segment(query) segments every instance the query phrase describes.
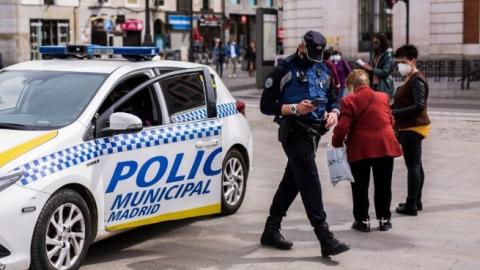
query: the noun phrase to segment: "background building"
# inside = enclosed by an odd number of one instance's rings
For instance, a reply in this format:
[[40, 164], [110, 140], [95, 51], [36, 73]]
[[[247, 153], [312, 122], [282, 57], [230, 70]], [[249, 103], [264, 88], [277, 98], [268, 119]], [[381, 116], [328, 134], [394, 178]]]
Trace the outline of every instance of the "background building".
[[[145, 33], [145, 0], [1, 0], [0, 5], [0, 53], [3, 58], [3, 66], [23, 61], [39, 58], [38, 47], [44, 45], [83, 44], [91, 44], [121, 46], [142, 46]], [[256, 34], [256, 25], [255, 16], [257, 7], [277, 8], [279, 0], [150, 0], [151, 15], [150, 20], [153, 45], [169, 50], [179, 50], [182, 60], [187, 60], [191, 31], [195, 50], [208, 54], [212, 49], [215, 39], [219, 38], [227, 42], [234, 35], [240, 47], [245, 48], [250, 41], [255, 40]], [[193, 21], [191, 24], [190, 17], [193, 12]]]
[[[394, 48], [404, 44], [406, 39], [406, 10], [404, 2], [398, 2], [392, 10], [388, 9], [387, 0], [339, 0], [335, 1], [325, 0], [284, 0], [283, 9], [286, 53], [293, 52], [302, 36], [307, 30], [313, 29], [322, 32], [328, 39], [331, 46], [337, 47], [347, 56], [352, 58], [361, 57], [367, 57], [370, 47], [371, 34], [375, 32], [383, 32], [388, 35]], [[423, 57], [447, 56], [480, 55], [480, 43], [479, 39], [480, 31], [480, 9], [478, 0], [410, 0], [410, 42], [418, 46]]]
[[[44, 45], [61, 45], [69, 43], [84, 44], [89, 43], [103, 45], [130, 46], [137, 46], [142, 44], [144, 32], [145, 6], [145, 0], [5, 0], [0, 3], [0, 52], [3, 58], [3, 64], [7, 65], [32, 59], [39, 59], [38, 47]], [[176, 11], [177, 1], [160, 1], [156, 0], [151, 2], [151, 20], [153, 41], [157, 46], [166, 47], [167, 37], [166, 14], [171, 11]]]

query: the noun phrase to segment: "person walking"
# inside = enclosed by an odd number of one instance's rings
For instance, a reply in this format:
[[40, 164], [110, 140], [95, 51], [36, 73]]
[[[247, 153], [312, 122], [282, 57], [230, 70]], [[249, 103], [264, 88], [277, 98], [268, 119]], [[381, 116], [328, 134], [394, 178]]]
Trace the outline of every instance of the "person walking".
[[309, 220], [320, 243], [322, 256], [326, 257], [344, 252], [349, 250], [349, 245], [338, 241], [330, 231], [326, 219], [322, 197], [322, 192], [315, 160], [315, 155], [320, 137], [336, 124], [339, 115], [338, 102], [328, 69], [323, 61], [322, 55], [326, 45], [326, 38], [318, 32], [310, 31], [304, 35], [302, 43], [298, 47], [297, 52], [279, 63], [267, 77], [259, 106], [263, 114], [275, 115], [275, 119], [279, 126], [279, 139], [287, 156], [288, 160], [283, 177], [273, 199], [263, 233], [260, 240], [263, 245], [271, 246], [281, 249], [290, 249], [293, 244], [284, 238], [280, 232], [281, 222], [298, 193], [300, 193]]
[[395, 136], [393, 118], [390, 108], [388, 94], [374, 91], [370, 88], [368, 74], [360, 69], [355, 69], [346, 79], [346, 85], [353, 90], [353, 94], [347, 96], [341, 100], [341, 116], [338, 123], [333, 132], [332, 147], [342, 147], [345, 141], [348, 158], [354, 180], [351, 184], [352, 189], [354, 222], [351, 228], [364, 232], [370, 232], [369, 201], [368, 194], [370, 178], [370, 172], [373, 171], [373, 179], [375, 190], [374, 201], [376, 216], [381, 231], [387, 231], [392, 228], [390, 207], [392, 196], [391, 188], [394, 158], [402, 155], [401, 148]]
[[213, 55], [213, 61], [216, 67], [216, 72], [220, 75], [218, 76], [223, 77], [223, 67], [225, 60], [225, 52], [223, 44], [224, 43], [220, 40], [219, 39], [216, 43], [212, 53]]
[[235, 37], [232, 37], [226, 48], [226, 52], [225, 53], [227, 57], [229, 63], [227, 64], [231, 66], [231, 71], [229, 75], [230, 78], [235, 77], [236, 77], [237, 65], [238, 64], [239, 50], [237, 43], [236, 45]]
[[422, 140], [428, 136], [430, 129], [430, 120], [427, 111], [428, 84], [425, 78], [418, 70], [416, 66], [418, 55], [418, 49], [413, 45], [404, 45], [396, 50], [395, 57], [400, 74], [405, 78], [403, 84], [397, 89], [392, 107], [396, 122], [399, 140], [402, 146], [405, 162], [408, 172], [408, 189], [406, 202], [400, 204], [396, 209], [396, 213], [415, 216], [418, 210], [423, 210], [422, 199], [422, 193], [425, 176], [422, 161]]
[[393, 99], [394, 93], [394, 88], [392, 75], [394, 70], [395, 62], [389, 48], [388, 40], [386, 35], [382, 33], [376, 33], [372, 40], [372, 44], [373, 52], [370, 59], [369, 64], [365, 63], [360, 60], [356, 63], [361, 63], [362, 68], [366, 70], [370, 73], [371, 86], [374, 90], [387, 93], [391, 99]]
[[348, 62], [342, 59], [342, 55], [340, 51], [338, 50], [334, 50], [332, 54], [332, 61], [335, 66], [337, 73], [339, 78], [340, 88], [338, 96], [339, 99], [343, 98], [346, 92], [346, 79], [352, 70]]
[[323, 59], [325, 64], [329, 70], [332, 78], [332, 81], [335, 87], [337, 96], [338, 97], [340, 90], [340, 83], [339, 76], [337, 72], [336, 68], [332, 60], [333, 47], [330, 47], [324, 51], [323, 55]]
[[250, 77], [254, 76], [256, 67], [255, 68], [256, 62], [255, 64], [256, 58], [256, 46], [254, 41], [251, 41], [248, 48], [246, 53], [245, 58], [247, 61], [247, 66], [249, 74]]

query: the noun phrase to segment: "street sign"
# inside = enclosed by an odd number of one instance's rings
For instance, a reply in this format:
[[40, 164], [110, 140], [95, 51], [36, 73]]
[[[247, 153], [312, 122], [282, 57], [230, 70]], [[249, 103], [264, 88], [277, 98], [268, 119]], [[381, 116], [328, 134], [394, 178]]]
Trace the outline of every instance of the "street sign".
[[113, 31], [113, 24], [112, 20], [106, 19], [108, 20], [104, 20], [104, 30], [105, 32], [109, 32]]

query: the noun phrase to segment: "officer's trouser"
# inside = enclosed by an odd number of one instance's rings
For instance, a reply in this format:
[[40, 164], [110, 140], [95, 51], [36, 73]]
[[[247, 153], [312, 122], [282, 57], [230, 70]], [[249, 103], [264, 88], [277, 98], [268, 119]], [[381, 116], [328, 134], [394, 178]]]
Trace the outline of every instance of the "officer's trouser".
[[274, 197], [270, 210], [270, 215], [276, 217], [284, 217], [288, 209], [299, 192], [301, 196], [309, 220], [312, 226], [315, 227], [323, 225], [326, 219], [326, 214], [323, 207], [322, 194], [315, 158], [316, 147], [320, 138], [319, 136], [312, 138], [303, 130], [299, 128], [289, 135], [287, 141], [282, 144], [285, 152], [288, 158], [288, 161], [283, 178]]

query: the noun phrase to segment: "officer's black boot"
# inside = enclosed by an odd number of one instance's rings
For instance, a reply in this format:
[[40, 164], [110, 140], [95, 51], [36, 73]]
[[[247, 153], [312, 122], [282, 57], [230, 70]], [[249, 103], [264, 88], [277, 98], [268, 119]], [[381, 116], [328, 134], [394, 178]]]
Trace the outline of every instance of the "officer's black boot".
[[350, 248], [348, 244], [340, 242], [339, 240], [335, 239], [333, 233], [329, 231], [328, 224], [324, 223], [326, 224], [320, 225], [322, 226], [315, 227], [314, 231], [321, 245], [321, 252], [323, 257], [328, 257], [332, 255], [336, 255], [348, 251]]
[[291, 241], [285, 240], [280, 231], [282, 218], [269, 216], [266, 222], [264, 231], [261, 237], [261, 244], [263, 245], [275, 247], [282, 250], [288, 250], [292, 248], [293, 244]]

